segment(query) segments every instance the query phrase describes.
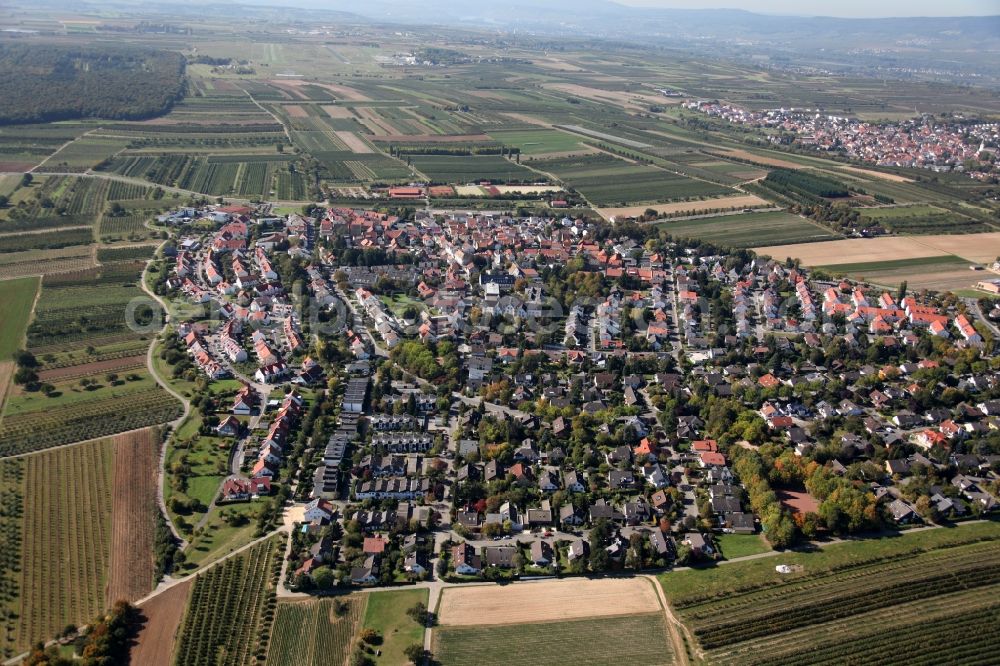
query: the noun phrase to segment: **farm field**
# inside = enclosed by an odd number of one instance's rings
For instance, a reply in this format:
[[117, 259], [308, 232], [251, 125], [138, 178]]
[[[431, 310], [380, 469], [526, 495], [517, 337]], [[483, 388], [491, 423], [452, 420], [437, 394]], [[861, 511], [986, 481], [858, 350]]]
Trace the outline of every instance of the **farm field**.
[[261, 639], [261, 628], [265, 626], [264, 607], [273, 602], [276, 555], [284, 544], [277, 538], [270, 538], [200, 574], [194, 582], [188, 605], [175, 647], [176, 663], [188, 665], [211, 664], [250, 664], [261, 647], [266, 648], [266, 639]]
[[25, 530], [21, 561], [21, 601], [16, 633], [17, 646], [25, 648], [34, 641], [52, 637], [69, 623], [85, 622], [104, 610], [110, 557], [114, 443], [110, 438], [33, 455], [24, 458], [24, 513], [26, 524], [34, 528]]
[[453, 626], [508, 623], [515, 624], [546, 621], [561, 621], [585, 617], [627, 615], [656, 612], [662, 609], [655, 590], [648, 580], [637, 578], [624, 580], [571, 578], [563, 581], [548, 581], [504, 586], [488, 585], [447, 589], [442, 594], [438, 612], [441, 624]]
[[660, 214], [684, 213], [689, 212], [693, 214], [715, 210], [730, 210], [768, 206], [772, 204], [754, 195], [740, 195], [736, 196], [713, 198], [696, 201], [689, 201], [666, 204], [653, 204], [646, 206], [636, 206], [609, 208], [601, 208], [597, 211], [606, 219], [635, 217], [643, 215], [650, 208]]
[[32, 310], [39, 283], [38, 278], [24, 278], [20, 279], [3, 281], [0, 285], [3, 295], [0, 301], [0, 360], [5, 361], [9, 360], [12, 354], [22, 346], [24, 336]]
[[799, 216], [779, 211], [741, 213], [694, 219], [661, 222], [656, 224], [676, 238], [697, 238], [723, 246], [738, 247], [749, 247], [766, 239], [788, 243], [805, 243], [835, 238], [833, 233]]
[[[952, 529], [927, 530], [891, 538], [832, 544], [812, 553], [793, 553], [737, 563], [714, 570], [693, 570], [661, 575], [661, 583], [677, 612], [706, 652], [708, 660], [716, 663], [769, 664], [844, 662], [859, 658], [885, 663], [921, 663], [939, 658], [945, 648], [949, 654], [973, 655], [996, 649], [998, 638], [990, 631], [971, 638], [954, 634], [954, 616], [995, 617], [1000, 605], [995, 599], [1000, 587], [1000, 527], [995, 523], [972, 523]], [[793, 565], [797, 570], [786, 575], [775, 572], [775, 564]]]
[[897, 285], [904, 280], [917, 289], [959, 289], [971, 286], [981, 278], [969, 270], [970, 262], [953, 255], [942, 255], [931, 257], [873, 262], [826, 265], [817, 267], [836, 275], [844, 275], [889, 287]]
[[659, 168], [630, 162], [604, 153], [553, 159], [540, 159], [527, 162], [532, 168], [552, 174], [581, 193], [592, 204], [599, 207], [628, 207], [632, 204], [647, 202], [656, 203], [684, 199], [732, 194], [733, 190], [717, 184], [674, 174]]
[[24, 459], [11, 458], [0, 460], [0, 535], [0, 609], [0, 656], [6, 659], [16, 654], [23, 643], [19, 642], [17, 633], [22, 600], [21, 579], [22, 550], [25, 531], [24, 517], [25, 469]]
[[967, 233], [993, 230], [993, 228], [985, 223], [940, 207], [924, 204], [884, 207], [860, 210], [862, 218], [879, 224], [892, 232], [906, 234], [937, 233], [943, 231], [953, 231], [957, 233]]
[[[8, 398], [3, 421], [0, 425], [0, 453], [14, 455], [83, 440], [105, 436], [167, 422], [177, 418], [182, 412], [182, 405], [154, 381], [143, 368], [113, 383], [107, 381], [105, 377], [93, 378], [97, 383], [86, 388], [70, 383], [57, 383], [52, 397], [31, 393], [13, 394]], [[123, 403], [130, 405], [126, 411], [120, 408]]]
[[574, 151], [586, 148], [577, 136], [556, 130], [538, 129], [526, 129], [524, 130], [509, 130], [491, 131], [489, 136], [505, 145], [517, 148], [525, 155], [533, 155]]
[[156, 485], [161, 433], [155, 427], [114, 437], [114, 451], [110, 571], [105, 603], [110, 607], [118, 599], [133, 601], [141, 598], [154, 588], [154, 552], [156, 501]]
[[413, 155], [411, 161], [412, 166], [428, 177], [433, 183], [464, 183], [485, 180], [497, 182], [516, 182], [537, 180], [538, 176], [526, 168], [499, 156], [486, 155], [458, 156], [424, 155]]
[[278, 603], [266, 664], [274, 666], [342, 666], [350, 654], [360, 628], [361, 621], [365, 614], [366, 595], [354, 595], [338, 599], [316, 599]]
[[663, 612], [635, 615], [517, 624], [466, 626], [443, 625], [435, 628], [432, 652], [441, 663], [462, 666], [524, 664], [566, 665], [589, 664], [613, 666], [621, 664], [665, 665], [674, 663]]
[[130, 652], [131, 663], [146, 666], [169, 666], [173, 664], [172, 654], [177, 632], [180, 627], [193, 581], [186, 581], [152, 598], [140, 606], [145, 621], [136, 639], [136, 643]]
[[382, 652], [381, 656], [373, 657], [375, 663], [390, 666], [406, 663], [404, 651], [410, 645], [423, 642], [424, 628], [407, 615], [406, 611], [419, 602], [428, 603], [428, 592], [425, 588], [412, 590], [373, 592], [367, 595], [367, 604], [361, 629], [374, 629], [384, 640], [378, 647]]
[[853, 275], [863, 272], [865, 277], [875, 281], [883, 280], [894, 286], [906, 279], [911, 286], [919, 288], [955, 289], [970, 286], [984, 277], [984, 273], [969, 271], [969, 265], [976, 263], [991, 263], [1000, 253], [1000, 232], [962, 235], [886, 236], [869, 239], [850, 239], [794, 245], [754, 247], [755, 252], [777, 258], [791, 257], [800, 259], [805, 266], [822, 266], [832, 271], [848, 272]]

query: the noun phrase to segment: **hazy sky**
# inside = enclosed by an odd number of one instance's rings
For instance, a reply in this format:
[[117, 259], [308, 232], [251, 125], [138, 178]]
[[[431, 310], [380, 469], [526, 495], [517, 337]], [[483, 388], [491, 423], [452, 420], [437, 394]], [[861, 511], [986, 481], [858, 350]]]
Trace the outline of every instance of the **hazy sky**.
[[738, 8], [761, 13], [775, 13], [795, 15], [807, 15], [852, 17], [996, 15], [1000, 13], [1000, 0], [952, 0], [948, 3], [937, 0], [839, 0], [835, 2], [814, 2], [798, 0], [614, 0], [625, 5], [682, 8]]

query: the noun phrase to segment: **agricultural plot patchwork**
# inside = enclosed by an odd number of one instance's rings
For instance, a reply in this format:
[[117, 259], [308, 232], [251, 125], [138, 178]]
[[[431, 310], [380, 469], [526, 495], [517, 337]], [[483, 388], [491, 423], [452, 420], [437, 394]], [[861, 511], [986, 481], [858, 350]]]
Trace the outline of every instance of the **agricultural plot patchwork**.
[[674, 174], [659, 168], [626, 161], [610, 155], [599, 154], [525, 162], [533, 168], [552, 174], [581, 193], [592, 204], [603, 207], [620, 206], [649, 202], [654, 203], [702, 197], [718, 196], [734, 193], [729, 188], [713, 183]]
[[[180, 402], [160, 387], [143, 371], [131, 373], [136, 379], [117, 380], [122, 385], [99, 388], [78, 388], [71, 380], [54, 386], [57, 397], [35, 396], [13, 396], [7, 400], [4, 417], [0, 427], [0, 455], [16, 455], [167, 422], [179, 417], [183, 411]], [[107, 382], [104, 378], [94, 378], [94, 382]]]
[[433, 183], [462, 183], [484, 180], [499, 183], [535, 181], [538, 176], [530, 170], [500, 156], [490, 155], [451, 156], [445, 155], [415, 155], [409, 160], [413, 167], [423, 174]]
[[[833, 544], [816, 553], [801, 553], [735, 564], [719, 571], [680, 572], [661, 576], [665, 592], [711, 662], [741, 664], [807, 664], [851, 662], [855, 660], [891, 664], [940, 663], [941, 654], [954, 655], [957, 663], [993, 652], [999, 644], [995, 633], [957, 634], [954, 629], [957, 617], [997, 618], [1000, 611], [1000, 549], [996, 548], [1000, 533], [993, 522], [885, 540]], [[782, 575], [773, 570], [776, 563], [793, 565], [798, 571]]]

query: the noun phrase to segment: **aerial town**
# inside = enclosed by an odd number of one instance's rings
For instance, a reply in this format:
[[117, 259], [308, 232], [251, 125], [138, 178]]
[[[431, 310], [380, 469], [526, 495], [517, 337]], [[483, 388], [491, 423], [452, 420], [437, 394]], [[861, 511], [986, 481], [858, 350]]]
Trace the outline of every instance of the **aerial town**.
[[[297, 478], [296, 495], [306, 502], [283, 580], [290, 590], [316, 590], [315, 572], [334, 570], [334, 586], [392, 585], [410, 579], [476, 580], [535, 574], [655, 568], [713, 559], [718, 535], [760, 533], [781, 547], [824, 533], [846, 534], [887, 525], [907, 526], [987, 515], [998, 507], [998, 455], [988, 453], [1000, 432], [1000, 372], [984, 341], [997, 327], [965, 302], [930, 293], [891, 292], [854, 282], [818, 280], [794, 264], [675, 242], [658, 235], [566, 218], [517, 218], [501, 215], [400, 215], [331, 207], [275, 218], [241, 205], [178, 210], [165, 218], [177, 235], [162, 281], [165, 295], [204, 307], [201, 315], [173, 323], [197, 370], [209, 378], [236, 377], [244, 387], [218, 407], [218, 434], [246, 439], [234, 474], [223, 487], [224, 501], [252, 501]], [[303, 414], [303, 392], [319, 387], [339, 396], [335, 423], [316, 431], [294, 470], [286, 462]]]
[[723, 102], [698, 100], [684, 102], [683, 107], [738, 125], [770, 130], [769, 141], [778, 144], [790, 141], [783, 134], [790, 135], [796, 144], [884, 166], [922, 168], [940, 172], [965, 172], [969, 177], [988, 182], [996, 182], [1000, 167], [995, 147], [1000, 134], [1000, 124], [926, 117], [893, 123], [864, 122], [852, 117], [831, 115], [817, 109], [777, 109], [754, 111]]

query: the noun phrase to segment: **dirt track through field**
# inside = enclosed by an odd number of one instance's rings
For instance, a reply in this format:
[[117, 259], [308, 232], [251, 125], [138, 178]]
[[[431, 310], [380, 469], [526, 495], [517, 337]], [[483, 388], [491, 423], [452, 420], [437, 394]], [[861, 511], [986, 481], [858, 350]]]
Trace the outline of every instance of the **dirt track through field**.
[[187, 581], [173, 587], [149, 600], [140, 607], [147, 619], [137, 638], [137, 644], [131, 649], [130, 660], [132, 664], [144, 666], [171, 666], [174, 640], [182, 619], [189, 591], [192, 581]]
[[6, 397], [12, 381], [15, 370], [15, 364], [11, 361], [4, 361], [0, 363], [0, 420], [2, 420], [2, 415]]
[[662, 611], [655, 589], [645, 579], [572, 579], [525, 583], [505, 586], [487, 585], [445, 589], [442, 595], [439, 610], [439, 620], [442, 625], [465, 626], [488, 624], [513, 624], [546, 621], [559, 621], [578, 618], [628, 615]]
[[111, 559], [106, 598], [108, 606], [120, 599], [134, 601], [143, 597], [153, 589], [153, 571], [154, 563], [153, 546], [155, 526], [157, 468], [159, 455], [157, 434], [152, 428], [114, 437], [114, 475], [111, 544]]

